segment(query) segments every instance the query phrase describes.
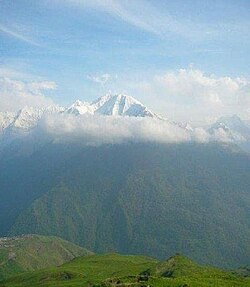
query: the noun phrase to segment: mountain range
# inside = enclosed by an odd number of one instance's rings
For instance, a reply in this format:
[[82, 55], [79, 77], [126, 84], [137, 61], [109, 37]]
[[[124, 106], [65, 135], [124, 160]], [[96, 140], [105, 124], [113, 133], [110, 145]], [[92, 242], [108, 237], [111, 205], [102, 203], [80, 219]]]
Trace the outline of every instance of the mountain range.
[[50, 143], [29, 154], [13, 154], [12, 147], [6, 151], [0, 165], [0, 232], [2, 236], [11, 235], [30, 234], [55, 235], [85, 247], [96, 252], [118, 251], [124, 253], [141, 253], [161, 258], [165, 258], [176, 252], [184, 253], [201, 263], [212, 264], [225, 267], [232, 267], [248, 264], [250, 255], [249, 244], [250, 233], [249, 208], [250, 196], [249, 192], [250, 180], [250, 156], [232, 145], [181, 143], [183, 144], [153, 144], [139, 143], [93, 146], [81, 146], [74, 144]]
[[2, 131], [14, 129], [27, 130], [34, 128], [42, 117], [47, 115], [56, 114], [89, 115], [95, 115], [95, 114], [111, 116], [119, 116], [140, 117], [161, 118], [160, 116], [152, 112], [145, 106], [135, 99], [129, 96], [125, 95], [106, 95], [90, 103], [92, 104], [78, 100], [69, 107], [65, 108], [56, 106], [50, 106], [46, 108], [41, 109], [29, 107], [25, 107], [16, 113], [12, 113], [8, 112], [0, 113], [0, 127]]
[[[2, 134], [0, 145], [0, 236], [17, 236], [23, 234], [37, 234], [58, 236], [97, 252], [117, 251], [126, 254], [130, 253], [143, 254], [163, 259], [178, 251], [202, 263], [225, 267], [233, 267], [249, 264], [250, 252], [250, 191], [250, 154], [242, 149], [242, 143], [247, 143], [249, 128], [239, 117], [222, 118], [209, 128], [202, 130], [201, 134], [210, 135], [213, 140], [199, 141], [191, 138], [197, 132], [196, 128], [158, 116], [134, 99], [126, 96], [108, 96], [101, 98], [91, 104], [77, 102], [68, 108], [51, 107], [41, 110], [26, 108], [15, 114], [6, 113], [1, 115], [2, 121]], [[43, 132], [45, 122], [53, 131], [53, 137]], [[165, 141], [164, 137], [178, 138], [174, 141]], [[109, 141], [100, 142], [100, 138], [105, 138], [108, 133]]]
[[[80, 116], [93, 116], [98, 115], [103, 116], [116, 117], [145, 118], [167, 122], [171, 125], [180, 129], [187, 133], [192, 138], [196, 138], [195, 134], [198, 129], [203, 130], [208, 141], [232, 142], [237, 144], [247, 151], [250, 151], [250, 127], [248, 123], [240, 119], [239, 116], [235, 115], [219, 118], [215, 123], [205, 128], [203, 127], [194, 128], [188, 123], [183, 123], [172, 121], [167, 118], [153, 112], [141, 103], [132, 97], [120, 94], [118, 95], [112, 95], [108, 94], [90, 103], [84, 102], [78, 100], [69, 107], [50, 106], [42, 109], [26, 107], [15, 113], [7, 112], [8, 111], [0, 113], [0, 139], [2, 138], [9, 139], [18, 134], [27, 134], [27, 132], [33, 131], [39, 124], [42, 119], [51, 116], [61, 116], [65, 115]], [[84, 117], [82, 121], [84, 122]]]

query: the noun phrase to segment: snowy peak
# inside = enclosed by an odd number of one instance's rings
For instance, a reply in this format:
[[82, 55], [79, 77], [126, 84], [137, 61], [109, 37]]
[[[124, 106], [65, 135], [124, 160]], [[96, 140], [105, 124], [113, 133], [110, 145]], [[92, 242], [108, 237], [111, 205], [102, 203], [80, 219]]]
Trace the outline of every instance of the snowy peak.
[[69, 108], [65, 109], [65, 113], [77, 115], [89, 114], [93, 114], [94, 113], [93, 109], [89, 103], [80, 101], [81, 100], [77, 100], [76, 102], [72, 104]]
[[91, 103], [83, 102], [78, 100], [72, 105], [64, 111], [65, 113], [77, 115], [89, 114], [94, 115], [92, 114], [97, 114], [109, 116], [123, 116], [138, 117], [142, 117], [161, 118], [161, 117], [150, 111], [148, 108], [132, 97], [125, 95], [121, 94], [115, 95], [108, 94], [99, 98], [90, 104]]
[[234, 115], [230, 117], [222, 117], [216, 122], [218, 123], [222, 123], [226, 125], [227, 127], [233, 131], [237, 132], [243, 136], [250, 136], [250, 129], [241, 119], [241, 118], [236, 115]]
[[189, 123], [185, 122], [181, 123], [174, 123], [177, 125], [181, 128], [182, 128], [190, 132], [193, 132], [194, 130], [194, 129]]
[[146, 107], [138, 101], [132, 97], [125, 95], [120, 94], [118, 95], [111, 95], [107, 95], [102, 97], [93, 102], [91, 105], [94, 109], [95, 113], [101, 114], [104, 115], [122, 116], [143, 117], [156, 117], [156, 114], [153, 113]]
[[208, 130], [210, 134], [215, 135], [219, 135], [223, 133], [227, 138], [233, 141], [243, 141], [250, 140], [250, 128], [236, 115], [232, 115], [234, 116], [226, 117], [222, 117], [217, 120]]
[[17, 112], [18, 113], [10, 113], [6, 112], [4, 113], [0, 113], [0, 132], [4, 132], [2, 131], [9, 132], [28, 131], [36, 126], [38, 122], [42, 117], [46, 115], [57, 114], [63, 111], [65, 109], [64, 108], [57, 106], [49, 106], [46, 108], [41, 109], [37, 108], [29, 107], [25, 107]]
[[7, 112], [0, 112], [0, 134], [12, 123], [15, 117], [15, 113]]
[[12, 122], [9, 126], [8, 128], [15, 129], [22, 129], [27, 130], [35, 126], [37, 122], [41, 117], [43, 113], [43, 110], [30, 107], [26, 107], [18, 111], [18, 112]]

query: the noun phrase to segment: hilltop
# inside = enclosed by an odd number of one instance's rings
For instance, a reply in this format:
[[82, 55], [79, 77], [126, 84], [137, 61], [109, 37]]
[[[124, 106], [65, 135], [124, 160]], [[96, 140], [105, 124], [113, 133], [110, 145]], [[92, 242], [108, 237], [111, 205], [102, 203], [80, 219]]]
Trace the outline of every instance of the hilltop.
[[0, 238], [0, 280], [14, 275], [21, 272], [27, 271], [31, 271], [54, 266], [58, 266], [77, 257], [93, 254], [90, 251], [57, 237], [51, 236], [27, 235], [22, 236], [6, 238]]

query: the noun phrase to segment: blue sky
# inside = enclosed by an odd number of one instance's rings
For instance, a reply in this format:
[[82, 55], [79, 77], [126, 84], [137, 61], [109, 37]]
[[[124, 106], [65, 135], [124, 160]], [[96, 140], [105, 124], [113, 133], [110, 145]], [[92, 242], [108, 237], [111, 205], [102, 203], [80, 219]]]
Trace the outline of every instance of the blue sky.
[[[250, 0], [243, 0], [191, 0], [164, 1], [136, 0], [94, 0], [90, 1], [86, 0], [0, 0], [0, 76], [22, 81], [48, 81], [56, 83], [58, 89], [46, 90], [44, 96], [51, 97], [54, 102], [61, 104], [68, 104], [79, 98], [90, 102], [97, 97], [110, 91], [116, 93], [127, 93], [144, 102], [155, 110], [183, 120], [186, 106], [191, 115], [198, 105], [206, 105], [206, 101], [197, 102], [199, 95], [192, 96], [192, 92], [206, 94], [206, 90], [197, 90], [197, 78], [201, 72], [203, 89], [207, 89], [207, 81], [210, 81], [208, 93], [214, 93], [210, 98], [216, 103], [223, 102], [223, 106], [228, 106], [220, 111], [225, 114], [237, 112], [247, 118], [250, 110], [250, 104], [243, 112], [242, 107], [248, 105], [249, 94], [245, 91], [249, 88], [250, 68]], [[228, 89], [227, 78], [240, 86], [235, 97], [244, 98], [236, 110], [232, 110], [233, 101], [229, 102], [222, 99], [221, 93]], [[195, 81], [194, 85], [186, 92], [191, 95], [185, 98], [175, 87], [169, 88], [173, 83], [165, 82], [165, 75], [169, 81], [170, 74], [175, 78], [175, 84], [186, 86], [185, 82]], [[216, 117], [220, 110], [217, 106], [211, 116], [207, 111], [207, 116]], [[245, 80], [244, 84], [236, 82], [238, 78]], [[213, 80], [217, 81], [215, 89]], [[180, 69], [184, 70], [181, 77]], [[184, 71], [186, 75], [183, 81]]]

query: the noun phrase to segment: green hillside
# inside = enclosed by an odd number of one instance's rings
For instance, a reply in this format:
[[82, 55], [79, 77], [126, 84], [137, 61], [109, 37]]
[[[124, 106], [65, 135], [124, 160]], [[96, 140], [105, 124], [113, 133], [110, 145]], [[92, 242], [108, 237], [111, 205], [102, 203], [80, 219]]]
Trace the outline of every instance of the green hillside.
[[89, 255], [92, 253], [85, 249], [57, 237], [52, 237], [33, 235], [24, 235], [26, 236], [7, 238], [0, 238], [0, 280], [12, 276], [17, 273], [25, 271], [31, 271], [54, 266], [58, 266], [73, 259], [73, 258], [85, 255]]
[[59, 267], [45, 270], [25, 273], [7, 280], [1, 285], [7, 287], [64, 287], [68, 286], [75, 287], [83, 286], [94, 287], [121, 287], [128, 286], [141, 287], [145, 286], [160, 287], [231, 287], [247, 287], [250, 283], [250, 279], [214, 268], [201, 266], [184, 257], [179, 255], [175, 256], [164, 262], [160, 262], [154, 259], [141, 256], [136, 256], [113, 254], [108, 254], [104, 255], [96, 255], [78, 258]]
[[236, 270], [235, 271], [236, 274], [246, 277], [250, 277], [250, 265], [246, 265], [248, 266], [243, 266], [239, 268]]
[[200, 263], [223, 267], [234, 268], [249, 264], [250, 252], [250, 156], [230, 146], [222, 146], [214, 144], [139, 144], [105, 145], [94, 147], [85, 147], [74, 145], [50, 144], [38, 150], [28, 157], [10, 158], [3, 159], [0, 164], [0, 233], [12, 235], [27, 234], [31, 233], [58, 236], [98, 253], [103, 253], [115, 251], [125, 254], [142, 254], [162, 259], [167, 258], [174, 253], [185, 254]]

